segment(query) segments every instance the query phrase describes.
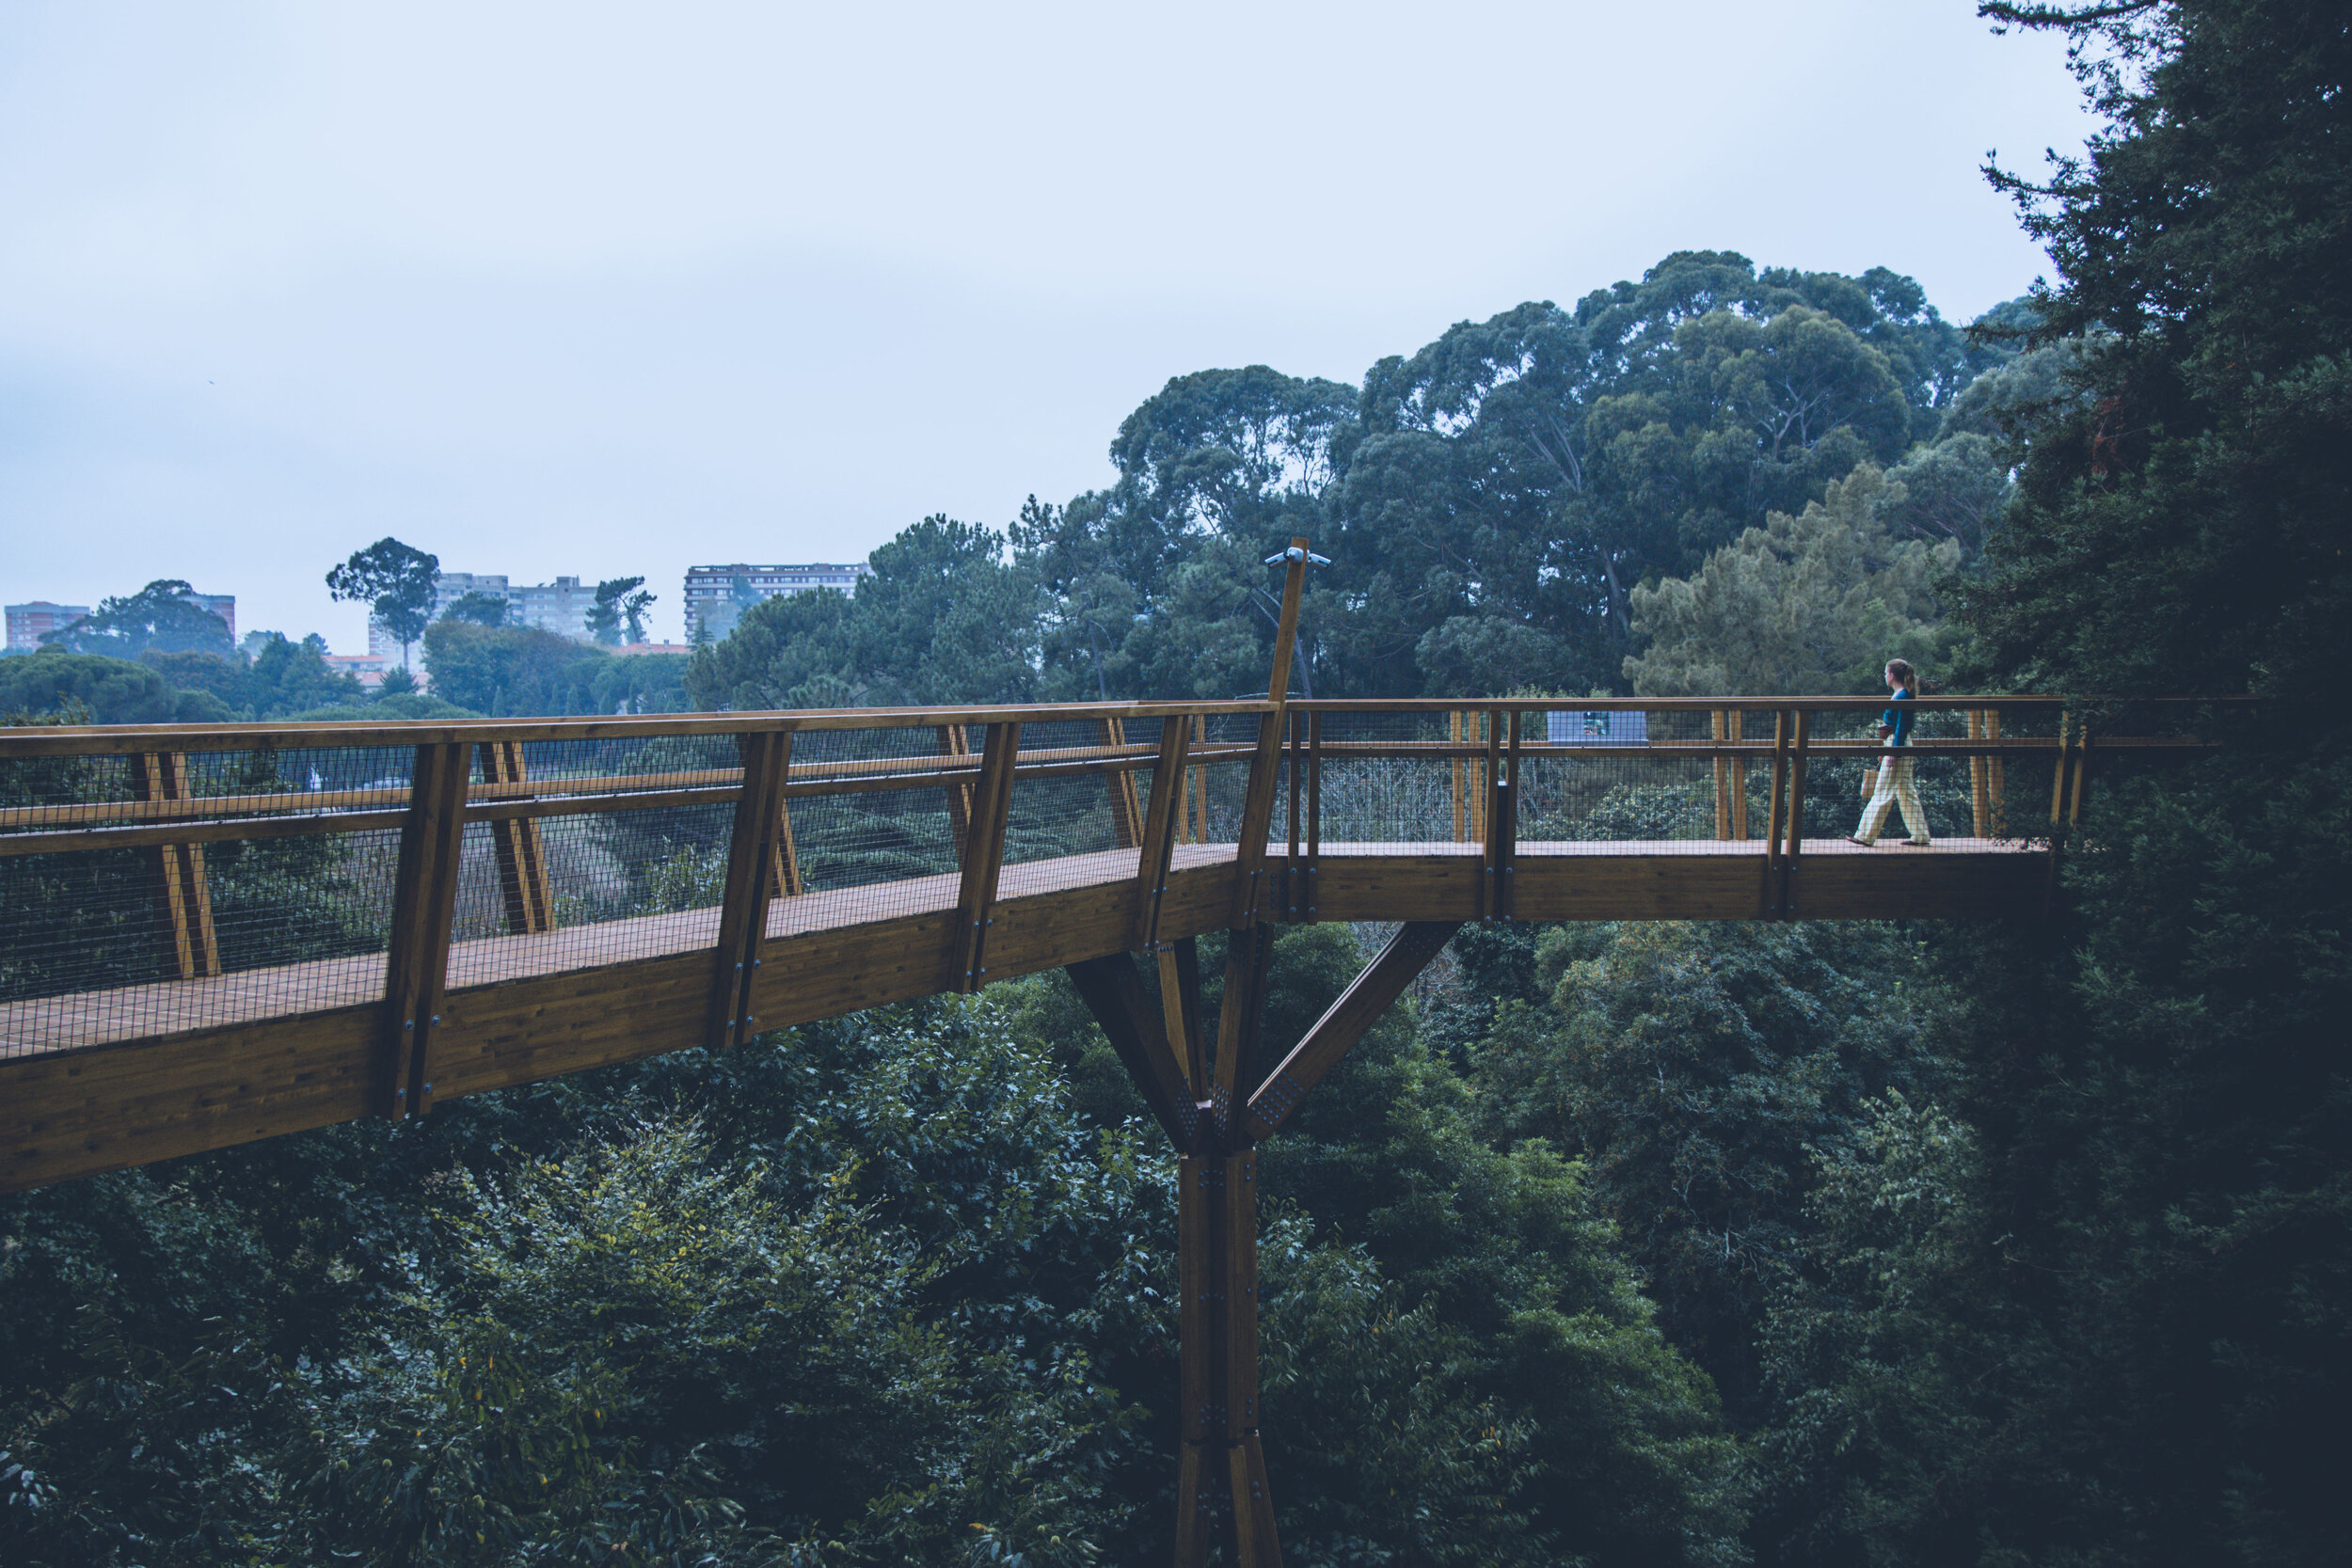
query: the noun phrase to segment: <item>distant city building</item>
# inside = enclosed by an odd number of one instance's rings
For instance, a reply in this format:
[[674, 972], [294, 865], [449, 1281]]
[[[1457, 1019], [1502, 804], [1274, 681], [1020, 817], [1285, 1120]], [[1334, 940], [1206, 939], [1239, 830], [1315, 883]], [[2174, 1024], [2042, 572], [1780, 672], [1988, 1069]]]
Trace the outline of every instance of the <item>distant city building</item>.
[[[586, 619], [595, 603], [596, 585], [578, 577], [559, 576], [551, 582], [531, 585], [514, 585], [507, 574], [441, 573], [429, 620], [439, 620], [455, 600], [472, 592], [505, 599], [509, 625], [533, 626], [581, 641], [592, 641]], [[372, 620], [369, 628], [370, 656], [389, 657], [397, 664], [402, 651], [399, 643]]]
[[510, 623], [535, 627], [581, 641], [593, 641], [586, 619], [595, 603], [596, 584], [584, 584], [579, 577], [558, 577], [550, 583], [509, 588]]
[[62, 630], [91, 612], [89, 606], [62, 605], [48, 600], [5, 606], [6, 646], [8, 653], [26, 653], [39, 651], [44, 634]]
[[871, 567], [864, 562], [842, 564], [814, 562], [799, 564], [761, 564], [740, 563], [689, 566], [684, 581], [684, 616], [690, 640], [701, 632], [714, 641], [731, 633], [743, 609], [766, 599], [828, 587], [850, 594], [861, 578], [871, 575]]
[[682, 656], [691, 653], [691, 648], [688, 644], [664, 641], [645, 641], [623, 644], [610, 651], [620, 656]]

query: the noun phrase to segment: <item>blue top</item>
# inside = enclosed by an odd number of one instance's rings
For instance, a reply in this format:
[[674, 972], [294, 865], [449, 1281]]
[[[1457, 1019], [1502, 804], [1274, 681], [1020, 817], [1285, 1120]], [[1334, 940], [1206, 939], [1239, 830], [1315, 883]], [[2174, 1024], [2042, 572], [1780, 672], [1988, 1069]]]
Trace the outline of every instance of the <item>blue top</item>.
[[1915, 694], [1910, 689], [1903, 689], [1896, 691], [1891, 701], [1896, 705], [1883, 711], [1880, 721], [1882, 725], [1891, 728], [1892, 733], [1885, 744], [1897, 746], [1908, 744], [1914, 710], [1909, 705]]

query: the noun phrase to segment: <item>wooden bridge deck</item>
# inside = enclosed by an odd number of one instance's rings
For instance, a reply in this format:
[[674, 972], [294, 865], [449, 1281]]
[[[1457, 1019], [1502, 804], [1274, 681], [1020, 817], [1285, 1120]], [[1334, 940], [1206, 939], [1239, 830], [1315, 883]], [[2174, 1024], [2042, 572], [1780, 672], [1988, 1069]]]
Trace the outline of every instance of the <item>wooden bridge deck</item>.
[[[0, 1190], [11, 1190], [369, 1115], [381, 1041], [387, 959], [378, 954], [0, 1005]], [[699, 910], [453, 943], [435, 1055], [436, 1097], [464, 1096], [703, 1043], [719, 910]], [[2044, 882], [2047, 849], [2013, 842], [1958, 838], [1924, 849], [1806, 839], [1781, 911], [1770, 909], [1774, 881], [1762, 841], [1527, 842], [1516, 846], [1511, 914], [1525, 920], [1973, 917], [2032, 907]], [[952, 970], [959, 877], [948, 875], [776, 898], [770, 906], [763, 962], [752, 992], [756, 1028], [770, 1029], [961, 988]], [[1130, 949], [1139, 897], [1136, 849], [1006, 864], [992, 911], [987, 982]], [[1312, 919], [1360, 922], [1464, 920], [1482, 914], [1482, 847], [1443, 841], [1320, 845]], [[1235, 854], [1232, 844], [1175, 846], [1158, 935], [1170, 942], [1225, 926]], [[1311, 914], [1285, 902], [1308, 867], [1270, 855], [1278, 918]]]

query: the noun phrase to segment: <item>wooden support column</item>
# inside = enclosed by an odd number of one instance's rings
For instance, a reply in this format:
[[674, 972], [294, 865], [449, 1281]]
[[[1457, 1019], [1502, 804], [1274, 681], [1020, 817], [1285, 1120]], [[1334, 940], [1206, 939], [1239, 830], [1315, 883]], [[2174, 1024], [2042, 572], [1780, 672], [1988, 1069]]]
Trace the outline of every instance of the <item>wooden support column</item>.
[[1182, 833], [1179, 813], [1183, 810], [1190, 721], [1189, 716], [1172, 716], [1163, 720], [1159, 750], [1153, 765], [1152, 790], [1143, 821], [1137, 872], [1137, 892], [1131, 947], [1148, 952], [1157, 949], [1157, 931], [1175, 843]]
[[[540, 821], [530, 817], [504, 817], [491, 823], [506, 929], [520, 935], [554, 929], [553, 899]], [[482, 742], [475, 750], [485, 784], [515, 784], [526, 782], [527, 768], [522, 742]]]
[[790, 731], [766, 731], [737, 736], [743, 762], [743, 784], [733, 820], [709, 1003], [707, 1037], [712, 1047], [747, 1041], [756, 1030], [750, 1006], [767, 926], [770, 900], [774, 895], [784, 783], [788, 770], [792, 738]]
[[993, 909], [1002, 864], [1012, 783], [1022, 725], [1015, 721], [990, 724], [983, 752], [980, 775], [972, 795], [972, 816], [963, 854], [957, 925], [952, 934], [950, 982], [962, 992], [975, 991], [986, 983], [986, 933], [993, 922]]
[[[222, 973], [210, 899], [204, 850], [200, 843], [163, 843], [150, 851], [166, 975], [183, 980], [215, 976]], [[142, 801], [183, 801], [192, 798], [185, 753], [150, 752], [133, 757], [135, 794]]]
[[2070, 827], [2079, 824], [2083, 814], [2092, 736], [2088, 724], [2078, 726], [2074, 752], [2074, 761], [2067, 819]]
[[1225, 1162], [1221, 1154], [1181, 1155], [1178, 1162], [1180, 1409], [1180, 1456], [1174, 1556], [1177, 1568], [1201, 1568], [1207, 1561], [1216, 1531], [1215, 1501], [1228, 1484], [1223, 1451], [1227, 1425], [1221, 1401], [1224, 1383], [1220, 1338], [1221, 1250], [1217, 1234], [1224, 1210], [1222, 1194]]
[[1257, 1160], [1254, 1148], [1246, 1146], [1225, 1157], [1222, 1186], [1223, 1209], [1220, 1235], [1223, 1273], [1221, 1291], [1224, 1388], [1221, 1401], [1226, 1423], [1225, 1455], [1234, 1526], [1235, 1560], [1243, 1568], [1279, 1564], [1280, 1554], [1260, 1436]]
[[394, 1117], [424, 1115], [432, 1104], [431, 1046], [444, 994], [462, 848], [465, 803], [470, 770], [469, 747], [462, 743], [430, 743], [417, 747], [398, 860], [387, 970], [386, 1036], [376, 1098], [379, 1114]]
[[[1115, 845], [1120, 848], [1138, 847], [1141, 842], [1141, 813], [1134, 771], [1121, 769], [1105, 774]], [[1100, 742], [1106, 747], [1122, 747], [1127, 743], [1123, 721], [1110, 717], [1100, 721]]]

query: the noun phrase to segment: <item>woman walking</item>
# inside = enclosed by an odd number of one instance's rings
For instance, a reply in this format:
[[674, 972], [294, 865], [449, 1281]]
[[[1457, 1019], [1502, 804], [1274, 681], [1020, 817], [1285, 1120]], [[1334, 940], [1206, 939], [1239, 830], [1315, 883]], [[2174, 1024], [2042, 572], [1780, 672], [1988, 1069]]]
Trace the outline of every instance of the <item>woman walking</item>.
[[1891, 749], [1881, 758], [1876, 788], [1864, 808], [1861, 823], [1850, 840], [1864, 847], [1874, 847], [1885, 825], [1890, 809], [1899, 803], [1903, 823], [1910, 832], [1909, 846], [1925, 847], [1931, 843], [1928, 822], [1917, 797], [1913, 775], [1914, 760], [1909, 749], [1919, 679], [1913, 666], [1902, 658], [1894, 658], [1884, 666], [1884, 676], [1892, 693], [1892, 705], [1883, 712], [1876, 734]]

